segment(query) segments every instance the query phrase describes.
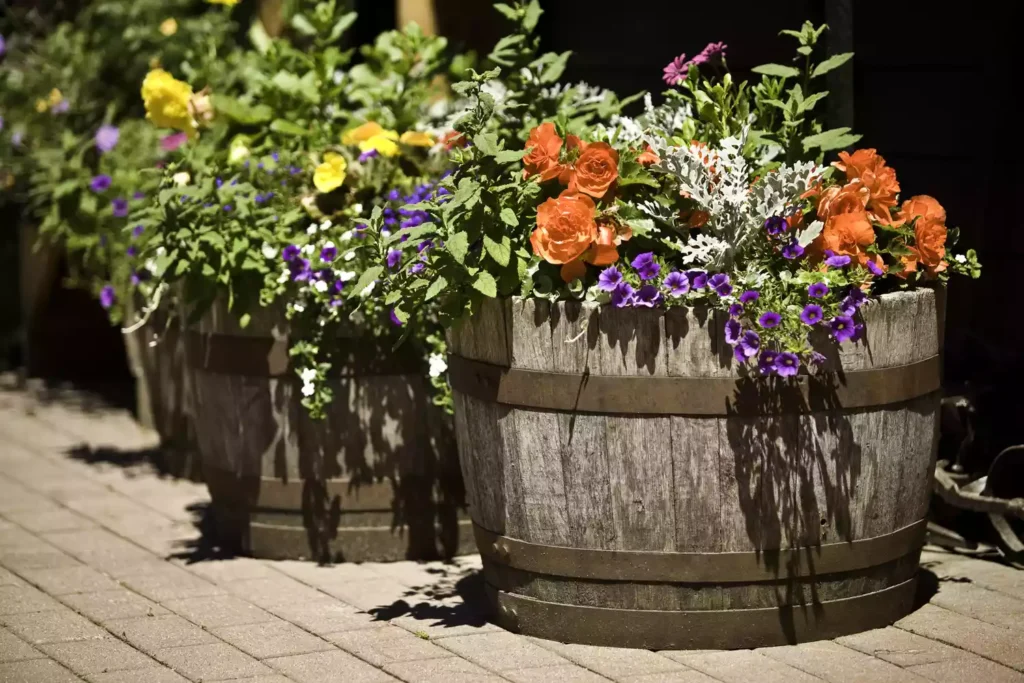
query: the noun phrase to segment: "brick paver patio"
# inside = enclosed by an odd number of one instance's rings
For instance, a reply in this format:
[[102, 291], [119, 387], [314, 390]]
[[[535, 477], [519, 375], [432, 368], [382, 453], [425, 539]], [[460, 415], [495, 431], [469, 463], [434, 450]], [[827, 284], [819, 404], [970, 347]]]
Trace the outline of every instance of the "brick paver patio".
[[1024, 683], [1024, 574], [999, 564], [928, 550], [923, 562], [938, 579], [938, 591], [926, 605], [892, 627], [828, 642], [739, 652], [654, 652], [569, 645], [514, 635], [489, 624], [481, 614], [479, 558], [466, 556], [450, 564], [409, 562], [318, 567], [310, 563], [203, 558], [197, 521], [208, 498], [204, 485], [162, 476], [151, 460], [156, 437], [135, 425], [129, 415], [76, 392], [15, 391], [9, 379], [0, 394], [0, 682], [168, 683], [226, 681], [257, 683], [497, 682], [530, 683], [700, 683], [923, 682]]

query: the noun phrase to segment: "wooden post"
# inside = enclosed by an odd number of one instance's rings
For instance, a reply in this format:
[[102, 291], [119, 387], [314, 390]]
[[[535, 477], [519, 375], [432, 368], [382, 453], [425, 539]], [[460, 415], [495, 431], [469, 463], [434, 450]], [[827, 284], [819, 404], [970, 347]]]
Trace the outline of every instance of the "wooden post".
[[397, 22], [399, 30], [411, 21], [417, 23], [424, 33], [431, 36], [436, 35], [437, 31], [437, 19], [433, 0], [397, 0]]

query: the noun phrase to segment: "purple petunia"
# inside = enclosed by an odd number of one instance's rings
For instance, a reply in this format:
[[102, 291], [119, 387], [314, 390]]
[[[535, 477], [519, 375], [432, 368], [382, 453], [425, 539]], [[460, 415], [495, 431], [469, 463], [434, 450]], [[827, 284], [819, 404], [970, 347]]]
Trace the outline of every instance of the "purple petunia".
[[621, 282], [611, 294], [611, 303], [618, 308], [622, 308], [632, 304], [634, 297], [634, 290], [632, 286], [626, 282]]
[[750, 329], [743, 334], [738, 347], [742, 350], [744, 356], [748, 358], [755, 356], [760, 349], [761, 345], [760, 335]]
[[800, 320], [804, 323], [811, 326], [815, 325], [821, 321], [823, 317], [823, 311], [820, 305], [814, 304], [808, 304], [803, 310], [800, 315]]
[[784, 217], [778, 216], [771, 216], [765, 221], [764, 226], [765, 229], [769, 235], [775, 236], [779, 235], [788, 230], [788, 222]]
[[94, 192], [100, 193], [110, 188], [112, 184], [112, 178], [108, 175], [102, 174], [94, 177], [90, 183], [90, 189]]
[[122, 218], [127, 216], [129, 212], [129, 205], [128, 200], [119, 197], [112, 200], [113, 214], [116, 217]]
[[701, 290], [708, 284], [708, 276], [706, 272], [698, 270], [690, 270], [686, 274], [690, 282], [690, 288], [693, 290]]
[[320, 258], [323, 262], [329, 263], [335, 260], [337, 256], [337, 248], [332, 244], [328, 244], [321, 249]]
[[747, 290], [741, 294], [739, 298], [739, 302], [744, 305], [759, 299], [760, 293], [755, 290]]
[[774, 364], [775, 369], [778, 375], [785, 377], [794, 376], [798, 373], [800, 365], [800, 359], [796, 354], [789, 352], [781, 352], [776, 358]]
[[99, 127], [94, 137], [94, 141], [97, 148], [102, 153], [110, 152], [117, 145], [119, 138], [119, 131], [118, 127], [109, 124], [105, 124]]
[[880, 277], [884, 273], [883, 269], [872, 260], [867, 260], [866, 265], [867, 269], [873, 274]]
[[130, 257], [134, 257], [138, 255], [138, 248], [134, 245], [130, 245], [126, 250], [126, 255]]
[[770, 350], [765, 350], [760, 353], [758, 364], [758, 368], [762, 375], [772, 374], [775, 370], [775, 361], [778, 355], [777, 352]]
[[310, 268], [310, 264], [309, 260], [298, 256], [289, 262], [289, 268], [292, 274], [293, 281], [298, 282], [309, 281], [313, 274]]
[[758, 322], [761, 327], [766, 329], [770, 329], [778, 326], [781, 321], [781, 317], [778, 313], [771, 311], [767, 311], [759, 317]]
[[825, 262], [829, 267], [842, 267], [848, 265], [851, 260], [849, 256], [843, 255], [838, 255], [829, 250], [825, 252], [826, 257]]
[[816, 365], [822, 365], [826, 362], [827, 358], [822, 354], [816, 351], [812, 351], [810, 355], [810, 361]]
[[728, 311], [730, 316], [735, 318], [743, 314], [745, 310], [743, 304], [735, 303], [730, 306]]
[[160, 142], [161, 149], [170, 152], [175, 150], [187, 142], [188, 138], [187, 133], [183, 132], [168, 135], [162, 138]]
[[805, 253], [805, 249], [798, 242], [794, 241], [784, 246], [781, 252], [784, 258], [791, 260], [797, 259]]
[[138, 201], [145, 199], [146, 197], [145, 193], [141, 191], [137, 191], [132, 194], [132, 199]]
[[113, 286], [108, 284], [102, 288], [99, 295], [99, 299], [102, 307], [105, 309], [109, 309], [116, 303], [117, 299]]
[[725, 324], [724, 336], [726, 343], [734, 346], [739, 343], [742, 332], [742, 328], [739, 321], [730, 318]]
[[62, 114], [67, 112], [70, 108], [70, 104], [67, 99], [63, 99], [51, 108], [51, 113], [56, 114]]
[[6, 42], [4, 36], [0, 33], [0, 58], [6, 53]]
[[720, 273], [710, 277], [707, 284], [720, 296], [724, 297], [730, 295], [733, 289], [731, 283], [730, 285], [728, 274]]
[[402, 252], [397, 249], [390, 249], [386, 256], [386, 261], [389, 268], [393, 269], [397, 267], [401, 261]]
[[858, 308], [867, 302], [867, 296], [861, 289], [854, 287], [848, 292], [847, 298], [854, 306]]
[[656, 286], [651, 284], [645, 284], [636, 292], [633, 303], [636, 306], [651, 308], [655, 307], [661, 304], [664, 299]]
[[808, 295], [813, 298], [822, 298], [830, 292], [829, 287], [824, 282], [818, 282], [811, 284], [808, 288]]
[[690, 286], [690, 282], [684, 273], [677, 271], [671, 271], [665, 278], [663, 284], [671, 296], [676, 297], [682, 296], [689, 292]]
[[841, 301], [838, 308], [842, 316], [853, 316], [858, 308], [849, 297], [848, 297]]
[[425, 269], [425, 264], [421, 262], [416, 262], [409, 268], [409, 272], [413, 274], [417, 274], [421, 272]]
[[848, 341], [852, 339], [856, 333], [856, 327], [854, 321], [850, 316], [840, 315], [835, 318], [830, 322], [830, 326], [833, 337], [839, 342]]
[[285, 247], [282, 251], [282, 257], [285, 262], [290, 262], [297, 258], [300, 254], [301, 250], [297, 245], [291, 244]]
[[143, 234], [144, 230], [144, 226], [140, 224], [136, 226], [132, 229], [132, 234], [131, 232], [133, 238], [137, 238]]
[[622, 282], [623, 278], [622, 274], [615, 266], [611, 266], [602, 270], [598, 277], [598, 289], [607, 292], [613, 291]]
[[[229, 212], [232, 211], [233, 207], [231, 204], [226, 204], [222, 207], [225, 212]], [[188, 198], [183, 198], [186, 199]]]
[[358, 160], [361, 163], [365, 163], [371, 159], [375, 158], [379, 156], [379, 152], [375, 149], [371, 149], [363, 152], [359, 155]]
[[732, 348], [734, 359], [739, 363], [744, 363], [747, 361], [747, 357], [741, 345], [738, 344]]
[[642, 280], [649, 280], [657, 277], [660, 271], [660, 265], [655, 262], [653, 252], [645, 252], [635, 257], [631, 264], [633, 268], [637, 271]]
[[392, 323], [397, 326], [403, 326], [402, 321], [398, 317], [396, 311], [392, 309], [389, 317]]

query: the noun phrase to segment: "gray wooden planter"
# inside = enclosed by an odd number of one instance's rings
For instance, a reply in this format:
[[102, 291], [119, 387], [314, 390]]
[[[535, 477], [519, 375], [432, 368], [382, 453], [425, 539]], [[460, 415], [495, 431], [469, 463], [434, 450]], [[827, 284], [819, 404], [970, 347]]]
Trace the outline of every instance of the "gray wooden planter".
[[219, 301], [187, 336], [188, 358], [195, 388], [196, 432], [206, 482], [210, 488], [220, 544], [261, 557], [342, 561], [383, 561], [447, 557], [473, 551], [468, 519], [463, 519], [462, 486], [452, 431], [430, 403], [425, 380], [404, 354], [395, 355], [370, 339], [339, 339], [348, 356], [330, 380], [335, 397], [324, 420], [310, 419], [301, 405], [300, 383], [290, 365], [287, 323], [280, 310], [261, 309], [243, 330]]
[[659, 649], [752, 648], [828, 638], [890, 624], [912, 610], [938, 434], [938, 323], [933, 290], [888, 294], [862, 308], [867, 338], [834, 351], [820, 376], [770, 380], [738, 371], [723, 337], [723, 319], [706, 311], [674, 309], [669, 312], [516, 299], [492, 301], [451, 335], [449, 364], [455, 401], [457, 437], [471, 515], [497, 622], [508, 629], [565, 642]]

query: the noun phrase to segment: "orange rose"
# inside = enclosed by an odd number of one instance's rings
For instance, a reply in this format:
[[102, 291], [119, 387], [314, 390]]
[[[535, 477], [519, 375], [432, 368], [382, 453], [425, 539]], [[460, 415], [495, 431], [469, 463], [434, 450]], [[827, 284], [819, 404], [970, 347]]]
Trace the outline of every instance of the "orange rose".
[[563, 142], [559, 136], [553, 123], [547, 122], [535, 127], [530, 133], [525, 147], [530, 151], [523, 159], [525, 170], [525, 176], [540, 175], [542, 181], [548, 181], [558, 176], [561, 171], [560, 154]]
[[644, 151], [638, 155], [637, 162], [643, 166], [649, 166], [655, 164], [660, 163], [661, 159], [653, 150], [649, 145], [645, 145]]
[[440, 141], [444, 145], [446, 150], [449, 151], [458, 146], [465, 147], [468, 143], [464, 135], [454, 130], [444, 133]]
[[618, 152], [605, 142], [594, 142], [581, 147], [582, 152], [575, 163], [569, 184], [569, 190], [585, 193], [597, 199], [602, 198], [618, 177]]
[[856, 182], [852, 182], [842, 186], [832, 186], [822, 192], [817, 205], [817, 217], [826, 223], [830, 217], [844, 213], [863, 212], [869, 199], [868, 189]]
[[946, 217], [946, 211], [936, 199], [926, 195], [919, 195], [906, 200], [902, 205], [900, 217], [903, 221], [909, 221], [919, 217], [931, 220], [937, 220], [942, 223], [945, 223]]
[[832, 164], [845, 173], [848, 181], [858, 180], [868, 190], [869, 198], [866, 207], [879, 222], [892, 223], [890, 209], [895, 206], [900, 188], [894, 169], [887, 166], [884, 158], [877, 154], [875, 149], [856, 150], [852, 155], [846, 152], [839, 152], [840, 161]]
[[581, 256], [598, 237], [595, 221], [595, 205], [592, 199], [585, 195], [564, 192], [557, 198], [550, 198], [540, 205], [537, 216], [537, 227], [531, 235], [530, 239], [534, 252], [546, 261], [553, 264], [567, 264]]
[[821, 251], [830, 250], [836, 254], [849, 256], [863, 265], [873, 257], [865, 251], [866, 247], [874, 243], [875, 235], [868, 213], [862, 210], [858, 212], [841, 213], [831, 216], [825, 225], [822, 233], [819, 237]]

